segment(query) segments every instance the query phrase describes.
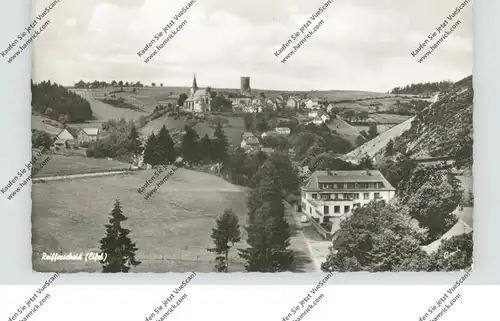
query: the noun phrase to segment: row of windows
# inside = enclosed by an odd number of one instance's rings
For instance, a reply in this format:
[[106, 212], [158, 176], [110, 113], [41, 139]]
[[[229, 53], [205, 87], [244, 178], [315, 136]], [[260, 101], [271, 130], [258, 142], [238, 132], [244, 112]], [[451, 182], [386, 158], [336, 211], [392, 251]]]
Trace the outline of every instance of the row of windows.
[[362, 189], [375, 188], [384, 188], [384, 186], [383, 182], [369, 182], [367, 183], [319, 183], [319, 188], [322, 189], [354, 189], [358, 188]]
[[[319, 196], [321, 200], [356, 200], [360, 199], [360, 193], [320, 193]], [[369, 193], [363, 193], [363, 199], [368, 201], [369, 197]], [[313, 192], [312, 197], [313, 201], [318, 199], [318, 193], [314, 193]], [[380, 193], [376, 192], [374, 194], [374, 198], [376, 199], [380, 198]]]
[[[324, 215], [326, 215], [330, 214], [329, 211], [329, 206], [324, 206]], [[334, 213], [340, 213], [340, 206], [336, 205], [335, 207], [334, 205]], [[349, 213], [351, 208], [347, 205], [345, 206], [344, 207], [344, 213]]]

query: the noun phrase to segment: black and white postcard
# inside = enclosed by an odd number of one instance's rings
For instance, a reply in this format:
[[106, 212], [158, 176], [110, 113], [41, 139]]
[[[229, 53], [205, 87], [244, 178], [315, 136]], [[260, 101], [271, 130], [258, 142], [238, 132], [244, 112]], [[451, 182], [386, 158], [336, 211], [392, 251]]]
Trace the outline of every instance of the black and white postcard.
[[473, 203], [472, 175], [473, 153], [472, 0], [285, 0], [169, 0], [33, 0], [32, 23], [1, 51], [3, 59], [9, 64], [32, 49], [32, 161], [1, 187], [3, 195], [10, 200], [32, 183], [32, 262], [34, 271], [68, 273], [139, 273], [319, 272], [458, 271], [473, 267]]

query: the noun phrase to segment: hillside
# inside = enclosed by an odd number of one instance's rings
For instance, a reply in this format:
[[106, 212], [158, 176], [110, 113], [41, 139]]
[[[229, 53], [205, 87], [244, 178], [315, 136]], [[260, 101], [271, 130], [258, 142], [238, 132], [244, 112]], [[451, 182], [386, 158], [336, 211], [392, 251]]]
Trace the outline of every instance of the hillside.
[[419, 111], [417, 115], [390, 129], [347, 154], [344, 159], [358, 161], [365, 155], [379, 159], [383, 154], [387, 144], [391, 138], [394, 142], [394, 151], [405, 153], [415, 159], [420, 159], [434, 157], [463, 157], [472, 159], [472, 110], [473, 98], [472, 75], [455, 83], [448, 89], [441, 92], [435, 97], [435, 101], [427, 107]]
[[453, 84], [450, 89], [440, 93], [438, 100], [433, 104], [419, 112], [412, 123], [411, 128], [399, 137], [394, 143], [395, 150], [401, 152], [405, 152], [415, 159], [419, 159], [431, 157], [465, 157], [472, 161], [473, 107], [473, 98], [472, 75]]
[[387, 144], [391, 139], [393, 140], [398, 137], [411, 128], [414, 117], [413, 117], [400, 124], [395, 126], [355, 149], [344, 156], [344, 159], [350, 161], [357, 163], [366, 155], [372, 158], [383, 150]]
[[355, 127], [349, 124], [338, 116], [337, 117], [332, 119], [328, 125], [329, 128], [333, 131], [334, 131], [338, 132], [340, 136], [341, 136], [347, 140], [348, 140], [354, 147], [356, 143], [356, 139], [361, 135], [359, 130]]
[[[142, 171], [129, 175], [58, 181], [35, 184], [33, 190], [33, 209], [32, 213], [33, 231], [32, 245], [35, 252], [98, 252], [99, 241], [105, 234], [104, 224], [108, 222], [110, 212], [116, 198], [120, 199], [124, 214], [129, 218], [124, 226], [131, 229], [130, 237], [138, 245], [137, 258], [144, 262], [133, 272], [180, 272], [188, 270], [195, 270], [201, 272], [213, 272], [214, 255], [206, 250], [211, 241], [210, 234], [213, 227], [215, 218], [227, 208], [231, 208], [240, 219], [240, 224], [244, 226], [246, 215], [246, 189], [231, 184], [217, 176], [183, 169], [179, 169], [147, 200], [136, 190], [145, 184], [153, 175], [153, 170]], [[80, 261], [61, 261], [54, 263], [39, 260], [39, 256], [34, 256], [33, 268], [38, 271], [96, 272], [100, 270], [100, 263]], [[242, 264], [232, 263], [232, 271], [245, 271]], [[236, 251], [232, 251], [230, 258], [232, 262], [241, 262]], [[246, 244], [240, 242], [236, 245], [239, 249]], [[160, 176], [153, 182], [156, 184], [164, 176]], [[146, 190], [151, 191], [151, 185]]]

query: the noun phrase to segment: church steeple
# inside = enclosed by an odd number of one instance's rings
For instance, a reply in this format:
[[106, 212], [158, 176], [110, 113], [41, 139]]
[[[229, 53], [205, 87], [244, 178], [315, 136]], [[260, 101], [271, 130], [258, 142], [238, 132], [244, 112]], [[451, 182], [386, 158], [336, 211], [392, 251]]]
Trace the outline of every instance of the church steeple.
[[198, 88], [196, 80], [196, 75], [194, 74], [192, 86], [191, 88], [195, 90], [199, 89]]
[[194, 94], [198, 89], [197, 83], [196, 80], [196, 75], [194, 74], [192, 85], [190, 90], [191, 96], [192, 98], [194, 95]]

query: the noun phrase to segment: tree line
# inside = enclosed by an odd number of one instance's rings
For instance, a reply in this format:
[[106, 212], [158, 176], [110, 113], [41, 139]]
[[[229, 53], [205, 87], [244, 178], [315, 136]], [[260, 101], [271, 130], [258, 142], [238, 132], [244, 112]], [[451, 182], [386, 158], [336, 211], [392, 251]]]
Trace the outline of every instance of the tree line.
[[[111, 82], [94, 80], [95, 81], [90, 81], [86, 82], [81, 80], [74, 84], [74, 87], [80, 89], [93, 89], [97, 88], [118, 87], [134, 87], [138, 88], [146, 86], [139, 81], [135, 82], [124, 81], [120, 80], [119, 81], [113, 80]], [[153, 82], [149, 85], [152, 87], [156, 87], [157, 86], [155, 82]], [[163, 82], [159, 86], [163, 87]]]
[[393, 88], [390, 92], [392, 94], [409, 94], [414, 95], [425, 94], [429, 94], [446, 90], [450, 88], [453, 83], [452, 81], [439, 81], [441, 82], [436, 82], [416, 83], [404, 86], [398, 87]]

